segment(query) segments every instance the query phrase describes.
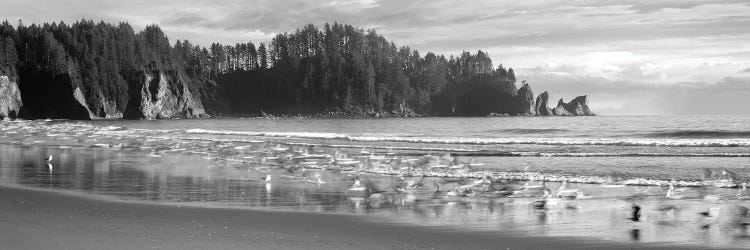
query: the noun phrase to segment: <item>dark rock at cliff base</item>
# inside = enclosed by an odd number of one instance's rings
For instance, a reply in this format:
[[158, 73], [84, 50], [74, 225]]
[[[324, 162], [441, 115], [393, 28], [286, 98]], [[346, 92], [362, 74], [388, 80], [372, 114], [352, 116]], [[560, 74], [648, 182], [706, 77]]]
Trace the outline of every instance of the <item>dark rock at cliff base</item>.
[[557, 107], [554, 108], [553, 111], [554, 114], [560, 116], [593, 116], [595, 115], [588, 106], [588, 99], [586, 95], [582, 96], [578, 96], [566, 104], [562, 98], [561, 98], [558, 103]]
[[90, 119], [90, 112], [83, 98], [80, 88], [75, 87], [71, 79], [71, 75], [66, 73], [55, 73], [44, 71], [37, 71], [23, 71], [19, 76], [19, 87], [21, 94], [21, 99], [24, 104], [19, 113], [19, 117], [27, 119], [42, 119], [46, 118], [65, 119]]
[[546, 91], [542, 93], [536, 98], [536, 99], [534, 107], [535, 112], [537, 116], [549, 116], [554, 115], [553, 110], [548, 107], [548, 103], [549, 95], [547, 91]]
[[518, 89], [516, 97], [516, 102], [518, 106], [517, 115], [529, 115], [533, 116], [536, 112], [534, 106], [534, 95], [532, 90], [529, 84], [525, 83], [522, 87]]

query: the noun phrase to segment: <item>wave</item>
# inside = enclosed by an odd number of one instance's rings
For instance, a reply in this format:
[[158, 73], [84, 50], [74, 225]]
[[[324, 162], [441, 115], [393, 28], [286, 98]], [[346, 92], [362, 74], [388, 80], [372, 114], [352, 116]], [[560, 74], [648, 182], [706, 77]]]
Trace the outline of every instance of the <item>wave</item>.
[[678, 147], [750, 147], [750, 139], [716, 139], [648, 138], [574, 138], [570, 137], [538, 138], [483, 138], [461, 137], [411, 137], [386, 135], [376, 136], [357, 136], [335, 133], [305, 132], [263, 132], [208, 130], [204, 129], [187, 129], [185, 133], [196, 134], [229, 135], [298, 138], [321, 139], [336, 139], [365, 142], [394, 142], [440, 144], [465, 144], [480, 145], [503, 144], [511, 145], [516, 144], [563, 146], [572, 145], [615, 146], [655, 146]]
[[510, 129], [492, 130], [488, 130], [483, 132], [490, 133], [502, 133], [523, 134], [551, 134], [564, 132], [568, 132], [571, 130], [563, 129], [538, 129], [529, 128], [525, 129]]
[[557, 153], [535, 152], [510, 152], [506, 153], [497, 153], [497, 155], [487, 154], [485, 156], [517, 156], [540, 157], [750, 157], [750, 153], [592, 153], [588, 152], [574, 153]]
[[687, 138], [685, 139], [694, 138], [715, 138], [719, 139], [738, 138], [750, 138], [750, 131], [737, 131], [715, 130], [677, 130], [673, 131], [663, 131], [651, 133], [646, 134], [646, 137], [655, 138]]
[[185, 132], [192, 134], [203, 134], [226, 135], [233, 135], [256, 136], [279, 137], [293, 137], [304, 138], [327, 139], [349, 139], [350, 136], [343, 134], [332, 133], [318, 132], [259, 132], [237, 131], [223, 131], [200, 129], [189, 129]]

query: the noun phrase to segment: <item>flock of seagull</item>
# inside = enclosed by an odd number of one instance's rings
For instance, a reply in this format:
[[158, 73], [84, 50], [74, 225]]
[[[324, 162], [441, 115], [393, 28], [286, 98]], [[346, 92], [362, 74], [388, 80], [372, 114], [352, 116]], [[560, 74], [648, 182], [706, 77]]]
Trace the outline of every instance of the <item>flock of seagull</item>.
[[[323, 170], [343, 174], [353, 179], [353, 183], [344, 191], [358, 203], [381, 202], [395, 195], [405, 195], [414, 199], [414, 194], [426, 194], [433, 199], [454, 201], [458, 200], [469, 201], [473, 198], [526, 198], [534, 209], [546, 209], [565, 201], [593, 198], [580, 190], [569, 186], [567, 179], [563, 179], [560, 185], [553, 191], [547, 184], [549, 180], [543, 177], [535, 183], [531, 177], [522, 184], [486, 175], [481, 178], [469, 178], [475, 175], [463, 175], [484, 164], [471, 162], [464, 162], [449, 154], [404, 158], [392, 152], [382, 153], [373, 153], [367, 147], [352, 155], [338, 151], [331, 155], [309, 146], [300, 146], [294, 151], [292, 147], [278, 144], [259, 157], [256, 163], [262, 166], [254, 169], [268, 172], [262, 180], [270, 192], [270, 185], [276, 177], [300, 177], [304, 182], [320, 185], [328, 183], [323, 177]], [[717, 187], [740, 187], [735, 197], [726, 197], [714, 194], [705, 194], [701, 188], [676, 188], [673, 181], [669, 183], [667, 192], [660, 199], [664, 201], [656, 209], [661, 212], [673, 213], [680, 210], [678, 206], [667, 202], [671, 200], [701, 200], [718, 204], [699, 214], [707, 218], [729, 217], [732, 223], [747, 225], [750, 217], [750, 209], [735, 203], [717, 203], [723, 200], [743, 200], [750, 199], [750, 195], [747, 191], [747, 183], [739, 182], [736, 174], [726, 169], [716, 170], [704, 169], [704, 184]], [[638, 202], [643, 202], [645, 196], [655, 196], [641, 193], [622, 198], [631, 203], [631, 221], [639, 222], [643, 211]], [[456, 177], [446, 178], [429, 178], [435, 171], [452, 173]], [[603, 183], [600, 188], [621, 188], [627, 185], [621, 183]], [[52, 171], [53, 155], [46, 159], [48, 167]], [[382, 178], [372, 178], [383, 174], [391, 175], [387, 182]], [[255, 156], [244, 156], [246, 160], [255, 159]]]
[[[358, 202], [380, 202], [390, 196], [405, 195], [413, 198], [414, 194], [427, 195], [433, 199], [470, 201], [474, 198], [526, 198], [534, 209], [547, 209], [566, 201], [595, 198], [576, 188], [571, 188], [566, 178], [555, 190], [548, 187], [549, 180], [543, 177], [540, 181], [528, 180], [524, 182], [515, 182], [486, 175], [481, 178], [471, 178], [470, 172], [483, 164], [471, 162], [464, 162], [449, 154], [404, 158], [392, 152], [375, 153], [364, 147], [350, 156], [346, 153], [339, 152], [329, 155], [308, 146], [299, 147], [293, 151], [291, 146], [280, 145], [270, 148], [271, 154], [259, 158], [259, 164], [274, 165], [288, 172], [281, 177], [292, 175], [301, 176], [305, 182], [321, 185], [326, 183], [319, 172], [310, 170], [323, 169], [346, 174], [353, 182], [346, 191], [348, 195]], [[738, 187], [736, 195], [707, 194], [702, 187], [676, 187], [675, 181], [668, 182], [667, 191], [647, 194], [641, 193], [621, 198], [631, 203], [630, 221], [638, 222], [644, 211], [639, 203], [644, 201], [644, 195], [660, 200], [656, 208], [658, 212], [674, 213], [680, 210], [679, 206], [669, 202], [675, 200], [685, 200], [704, 201], [713, 204], [708, 210], [698, 215], [712, 220], [729, 217], [733, 223], [744, 224], [750, 222], [750, 209], [735, 203], [736, 201], [750, 199], [746, 183], [739, 181], [736, 174], [726, 169], [712, 170], [704, 168], [704, 179], [702, 183], [707, 187], [727, 188]], [[600, 186], [605, 189], [622, 188], [629, 184], [622, 182], [616, 183], [605, 183]], [[449, 172], [457, 177], [437, 178], [429, 178], [436, 171]], [[380, 178], [373, 178], [371, 174], [384, 174], [392, 176], [385, 181]], [[262, 180], [269, 184], [275, 176], [268, 173]]]

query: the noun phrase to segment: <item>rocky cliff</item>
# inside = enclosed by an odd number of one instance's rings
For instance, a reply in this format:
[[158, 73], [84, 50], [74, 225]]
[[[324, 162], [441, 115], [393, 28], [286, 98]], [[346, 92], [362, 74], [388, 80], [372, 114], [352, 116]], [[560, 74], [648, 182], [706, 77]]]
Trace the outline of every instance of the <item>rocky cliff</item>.
[[23, 104], [21, 100], [21, 94], [16, 82], [11, 80], [9, 76], [5, 75], [0, 75], [0, 119], [11, 118], [15, 118], [18, 114]]
[[129, 99], [128, 107], [125, 113], [125, 118], [135, 119], [144, 118], [148, 119], [171, 118], [193, 118], [208, 117], [201, 102], [197, 100], [189, 88], [187, 82], [189, 80], [185, 75], [175, 71], [162, 71], [156, 70], [149, 73], [145, 73], [140, 76], [140, 80], [130, 84]]
[[[55, 73], [45, 72], [25, 72], [20, 75], [21, 86], [20, 91], [12, 81], [7, 90], [5, 80], [2, 87], [3, 99], [0, 108], [8, 107], [18, 113], [20, 117], [28, 119], [60, 118], [73, 119], [120, 118], [136, 119], [181, 118], [195, 118], [208, 117], [201, 102], [193, 93], [186, 83], [189, 79], [183, 74], [176, 71], [164, 71], [156, 70], [148, 73], [139, 71], [131, 73], [133, 75], [123, 78], [128, 79], [127, 105], [117, 105], [116, 96], [107, 96], [101, 90], [92, 92], [92, 86], [97, 82], [87, 82], [75, 78], [76, 72]], [[18, 97], [17, 105], [6, 104], [5, 100], [12, 96], [6, 93], [16, 93]], [[20, 109], [21, 99], [25, 105]], [[9, 116], [4, 114], [0, 110], [0, 116]]]

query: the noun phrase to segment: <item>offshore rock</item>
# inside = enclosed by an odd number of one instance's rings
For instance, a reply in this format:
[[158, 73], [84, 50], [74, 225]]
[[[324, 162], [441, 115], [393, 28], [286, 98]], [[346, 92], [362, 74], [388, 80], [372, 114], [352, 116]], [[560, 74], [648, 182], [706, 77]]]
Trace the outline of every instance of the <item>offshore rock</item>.
[[573, 116], [573, 114], [568, 111], [565, 107], [566, 104], [562, 98], [558, 101], [558, 105], [552, 110], [554, 115], [559, 116]]
[[588, 106], [588, 100], [586, 95], [582, 96], [579, 96], [567, 103], [564, 102], [562, 98], [559, 100], [557, 107], [554, 108], [553, 111], [554, 114], [560, 116], [593, 116], [595, 115]]
[[16, 82], [11, 80], [8, 76], [4, 75], [0, 75], [0, 119], [11, 118], [15, 118], [18, 114], [23, 104], [21, 99], [21, 95], [20, 91]]
[[532, 90], [529, 84], [525, 83], [522, 87], [518, 89], [516, 97], [517, 99], [518, 108], [517, 115], [529, 115], [533, 116], [536, 112], [534, 106], [534, 95]]
[[553, 110], [548, 107], [548, 103], [549, 95], [547, 91], [545, 91], [538, 96], [535, 103], [534, 108], [537, 117], [538, 116], [549, 116], [554, 115]]
[[187, 118], [196, 118], [209, 117], [206, 113], [201, 102], [195, 98], [188, 87], [187, 81], [190, 81], [184, 74], [173, 70], [166, 71], [154, 70], [149, 73], [142, 73], [139, 77], [140, 81], [131, 81], [128, 106], [124, 115], [125, 118], [134, 119]]

